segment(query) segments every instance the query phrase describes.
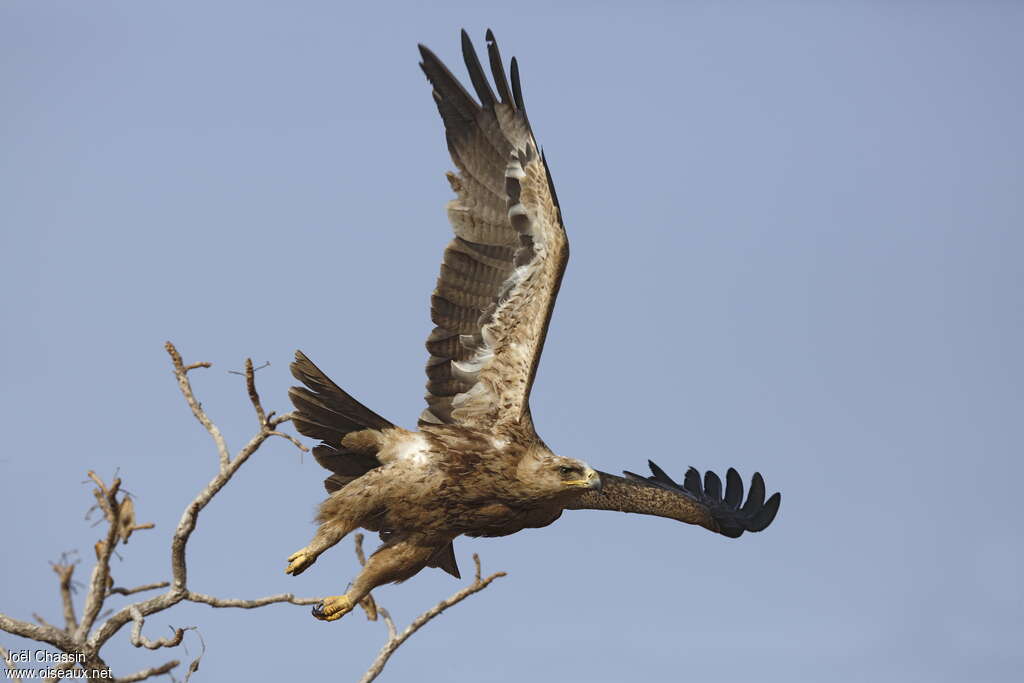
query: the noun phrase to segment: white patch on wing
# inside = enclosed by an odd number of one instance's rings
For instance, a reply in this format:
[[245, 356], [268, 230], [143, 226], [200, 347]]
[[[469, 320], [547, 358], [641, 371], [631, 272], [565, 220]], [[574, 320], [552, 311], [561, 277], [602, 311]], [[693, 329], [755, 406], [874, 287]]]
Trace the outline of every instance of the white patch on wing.
[[507, 214], [510, 219], [516, 216], [525, 216], [529, 219], [529, 214], [525, 206], [521, 203], [515, 203], [512, 207], [508, 209]]
[[426, 441], [422, 434], [416, 434], [400, 442], [395, 451], [394, 458], [398, 461], [403, 461], [414, 466], [421, 467], [429, 464], [432, 459], [432, 454]]
[[518, 180], [521, 180], [527, 176], [517, 157], [514, 157], [506, 166], [505, 175], [506, 178], [514, 178]]

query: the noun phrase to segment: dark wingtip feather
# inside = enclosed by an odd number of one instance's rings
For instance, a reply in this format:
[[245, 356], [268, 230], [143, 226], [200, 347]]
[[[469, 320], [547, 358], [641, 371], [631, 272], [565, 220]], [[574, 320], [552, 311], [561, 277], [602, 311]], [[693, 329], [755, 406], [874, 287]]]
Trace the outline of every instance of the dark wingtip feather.
[[762, 506], [764, 502], [765, 492], [765, 486], [763, 478], [759, 472], [755, 472], [752, 478], [750, 490], [747, 501], [743, 506], [742, 510], [745, 515], [754, 515]]
[[497, 42], [491, 29], [488, 29], [486, 33], [486, 39], [488, 50], [488, 56], [495, 85], [501, 98], [502, 103], [514, 105], [503, 63], [501, 57]]
[[519, 111], [522, 116], [527, 129], [533, 131], [529, 123], [529, 119], [523, 99], [518, 62], [514, 56], [511, 60], [511, 72], [513, 97]]
[[514, 100], [517, 106], [520, 110], [525, 111], [525, 106], [524, 106], [517, 58], [513, 57], [511, 60], [511, 67], [510, 65], [512, 84], [512, 88]]
[[743, 503], [744, 488], [743, 479], [734, 468], [727, 469], [724, 496], [722, 481], [716, 473], [708, 470], [703, 477], [695, 467], [688, 468], [682, 485], [675, 482], [655, 462], [648, 460], [652, 476], [644, 477], [631, 472], [624, 472], [625, 478], [688, 496], [706, 506], [715, 522], [713, 530], [729, 538], [737, 538], [745, 532], [759, 532], [768, 527], [775, 518], [781, 503], [781, 493], [774, 493], [765, 503], [765, 485], [762, 475], [756, 472], [752, 477], [748, 499]]
[[665, 471], [660, 468], [657, 464], [650, 460], [648, 460], [648, 464], [651, 471], [654, 475], [655, 479], [659, 480], [665, 483], [669, 483], [676, 485], [674, 481], [669, 477]]
[[702, 488], [700, 475], [698, 471], [691, 466], [688, 469], [684, 477], [684, 484], [683, 489], [695, 496], [699, 497], [702, 493]]
[[763, 530], [771, 524], [777, 514], [781, 501], [781, 493], [777, 492], [771, 496], [760, 510], [751, 521], [748, 526], [748, 530], [752, 532], [758, 532]]
[[487, 80], [470, 37], [466, 30], [462, 28], [461, 35], [463, 57], [472, 82], [483, 107], [493, 107], [496, 101], [493, 90]]
[[722, 487], [720, 478], [712, 470], [708, 470], [705, 474], [704, 480], [705, 496], [716, 504], [722, 502]]
[[725, 502], [732, 507], [737, 507], [742, 503], [744, 491], [744, 486], [742, 478], [734, 468], [730, 467], [727, 471], [726, 476], [726, 481]]

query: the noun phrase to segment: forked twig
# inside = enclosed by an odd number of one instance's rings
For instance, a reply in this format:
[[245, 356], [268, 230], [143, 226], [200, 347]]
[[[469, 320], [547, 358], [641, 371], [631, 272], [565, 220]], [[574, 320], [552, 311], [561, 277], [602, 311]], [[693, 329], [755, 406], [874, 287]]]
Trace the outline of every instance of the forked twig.
[[475, 576], [472, 583], [418, 616], [403, 632], [398, 633], [390, 614], [383, 608], [377, 608], [388, 629], [389, 638], [378, 654], [376, 659], [361, 679], [359, 683], [368, 683], [377, 678], [390, 658], [397, 649], [417, 631], [447, 609], [457, 604], [472, 595], [486, 589], [494, 580], [508, 575], [503, 571], [497, 572], [485, 578], [481, 578], [481, 566], [479, 556], [474, 553], [473, 558], [475, 565]]

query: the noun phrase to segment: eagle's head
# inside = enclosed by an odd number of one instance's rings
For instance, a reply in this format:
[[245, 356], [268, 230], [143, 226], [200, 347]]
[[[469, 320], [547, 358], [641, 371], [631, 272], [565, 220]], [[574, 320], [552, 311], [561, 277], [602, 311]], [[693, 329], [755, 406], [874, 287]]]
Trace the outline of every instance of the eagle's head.
[[599, 473], [583, 461], [556, 455], [546, 448], [539, 448], [527, 452], [522, 458], [517, 468], [517, 477], [529, 490], [531, 496], [539, 499], [548, 498], [569, 492], [601, 488], [602, 482]]

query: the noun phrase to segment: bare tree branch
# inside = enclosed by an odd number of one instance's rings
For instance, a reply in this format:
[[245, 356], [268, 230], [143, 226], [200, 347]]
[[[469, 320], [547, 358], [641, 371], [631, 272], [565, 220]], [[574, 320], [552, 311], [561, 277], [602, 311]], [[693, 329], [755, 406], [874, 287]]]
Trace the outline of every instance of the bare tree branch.
[[[251, 599], [222, 598], [189, 590], [186, 547], [202, 510], [267, 439], [277, 436], [288, 440], [301, 451], [309, 451], [293, 436], [276, 429], [293, 418], [292, 412], [277, 416], [264, 410], [255, 386], [253, 365], [249, 358], [245, 364], [246, 391], [258, 421], [258, 432], [232, 457], [221, 432], [210, 419], [195, 396], [187, 374], [194, 369], [212, 367], [207, 362], [185, 365], [175, 346], [169, 342], [164, 346], [171, 359], [178, 386], [193, 415], [213, 438], [219, 463], [216, 473], [185, 508], [171, 538], [171, 581], [159, 581], [131, 588], [114, 587], [109, 564], [118, 543], [126, 543], [135, 530], [154, 528], [152, 523], [136, 524], [134, 498], [122, 488], [120, 479], [116, 477], [108, 484], [93, 471], [87, 473], [94, 486], [93, 495], [99, 508], [108, 527], [95, 546], [96, 561], [89, 580], [80, 619], [76, 616], [73, 595], [75, 565], [64, 556], [50, 567], [59, 576], [64, 629], [50, 624], [37, 614], [38, 625], [0, 614], [0, 630], [50, 645], [66, 653], [76, 655], [75, 660], [54, 665], [56, 681], [66, 672], [111, 678], [110, 670], [99, 654], [102, 647], [128, 623], [132, 623], [129, 639], [134, 646], [152, 650], [181, 646], [186, 632], [196, 627], [174, 628], [168, 637], [149, 639], [141, 633], [147, 617], [187, 600], [217, 608], [253, 609], [273, 604], [313, 605], [324, 600], [319, 597], [303, 598], [287, 593]], [[360, 602], [370, 620], [381, 615], [388, 629], [388, 640], [363, 680], [370, 681], [378, 676], [391, 654], [415, 632], [446, 609], [484, 588], [505, 573], [501, 572], [481, 580], [479, 559], [474, 555], [477, 569], [473, 583], [421, 615], [400, 634], [387, 610], [379, 609], [370, 594]], [[128, 683], [168, 674], [181, 664], [175, 660], [112, 680]], [[106, 599], [113, 595], [128, 595], [159, 589], [167, 589], [154, 596], [127, 605], [115, 611], [103, 610]], [[198, 632], [203, 651], [188, 665], [185, 681], [197, 670], [206, 646]], [[362, 534], [355, 535], [357, 558], [365, 565]], [[16, 668], [11, 654], [0, 646], [9, 673]]]
[[151, 640], [142, 635], [141, 630], [144, 624], [145, 620], [141, 612], [135, 606], [130, 606], [129, 610], [133, 621], [133, 625], [130, 638], [133, 645], [153, 650], [165, 647], [174, 647], [180, 644], [186, 631], [195, 629], [195, 626], [182, 628], [173, 629], [173, 635], [168, 638], [159, 638], [156, 640]]
[[67, 562], [62, 557], [62, 562], [58, 563], [51, 563], [52, 570], [59, 576], [60, 593], [62, 601], [63, 615], [65, 623], [65, 630], [69, 633], [75, 632], [78, 624], [72, 597], [72, 587], [73, 575], [76, 564]]
[[205, 642], [198, 630], [195, 631], [195, 632], [200, 641], [201, 649], [200, 654], [193, 659], [190, 663], [185, 676], [184, 683], [188, 683], [190, 681], [192, 674], [196, 672], [199, 668], [200, 662], [206, 651], [206, 647]]
[[129, 589], [121, 587], [113, 587], [108, 591], [108, 595], [118, 594], [128, 596], [136, 593], [168, 587], [171, 583], [167, 581], [162, 581], [136, 587]]
[[[126, 624], [132, 621], [131, 643], [151, 649], [180, 645], [185, 629], [176, 629], [171, 637], [151, 640], [142, 635], [142, 626], [147, 616], [165, 610], [186, 599], [219, 607], [251, 608], [279, 602], [301, 605], [315, 604], [320, 598], [298, 598], [289, 594], [249, 600], [221, 599], [187, 590], [186, 546], [201, 511], [255, 451], [272, 435], [286, 438], [302, 450], [308, 450], [292, 436], [276, 431], [277, 427], [291, 420], [291, 413], [276, 417], [264, 411], [256, 391], [251, 360], [246, 363], [247, 391], [259, 421], [259, 430], [232, 459], [221, 432], [206, 414], [193, 392], [187, 373], [195, 369], [211, 367], [209, 363], [185, 364], [176, 348], [169, 342], [164, 346], [171, 359], [179, 389], [196, 418], [212, 437], [217, 449], [219, 465], [217, 473], [184, 510], [171, 540], [171, 582], [162, 581], [131, 588], [113, 587], [110, 575], [110, 560], [117, 542], [127, 543], [132, 531], [154, 527], [150, 524], [136, 524], [134, 502], [121, 487], [121, 480], [116, 478], [108, 485], [94, 471], [87, 474], [95, 486], [94, 497], [107, 525], [106, 533], [95, 546], [96, 562], [91, 575], [80, 622], [76, 617], [72, 595], [74, 564], [64, 559], [52, 565], [59, 578], [65, 628], [60, 630], [39, 617], [41, 624], [32, 624], [0, 614], [0, 629], [16, 635], [49, 644], [65, 652], [82, 656], [78, 663], [85, 669], [107, 669], [98, 654], [103, 645]], [[115, 594], [128, 595], [161, 588], [168, 589], [159, 595], [125, 606], [97, 625], [106, 598]], [[176, 663], [138, 672], [120, 680], [137, 680], [168, 673]], [[198, 668], [198, 658], [189, 666], [190, 672]], [[75, 668], [73, 664], [59, 668], [62, 672]]]
[[388, 630], [389, 641], [397, 639], [397, 630], [393, 620], [390, 615], [390, 614], [385, 608], [381, 607], [379, 611]]
[[[53, 667], [53, 670], [57, 672], [63, 672], [72, 670], [79, 671], [84, 670], [75, 662], [62, 662]], [[44, 679], [45, 683], [55, 683], [58, 681], [63, 680], [66, 678], [60, 675], [56, 676], [52, 676]]]
[[105, 539], [98, 542], [95, 547], [97, 559], [92, 572], [81, 621], [74, 632], [76, 640], [82, 640], [91, 628], [100, 612], [108, 589], [110, 556], [119, 537], [120, 505], [116, 498], [121, 482], [117, 477], [108, 488], [93, 471], [88, 471], [88, 475], [97, 485], [95, 496], [108, 522], [108, 531]]
[[188, 366], [184, 365], [180, 354], [172, 343], [168, 341], [165, 345], [165, 349], [171, 357], [174, 368], [174, 373], [178, 382], [179, 388], [196, 418], [211, 436], [216, 446], [222, 468], [227, 465], [229, 458], [229, 452], [225, 441], [218, 427], [212, 423], [203, 410], [200, 403], [196, 400], [187, 374], [192, 370], [200, 368], [209, 368], [212, 364], [207, 362], [195, 363]]
[[[363, 609], [369, 621], [376, 621], [378, 617], [378, 608], [372, 593], [368, 593], [360, 602], [360, 605]], [[366, 559], [363, 547], [364, 534], [358, 532], [354, 537], [355, 552], [358, 560], [361, 566], [365, 566]]]
[[249, 609], [261, 607], [272, 604], [283, 603], [298, 605], [313, 605], [323, 601], [323, 597], [311, 598], [297, 598], [293, 594], [288, 593], [254, 599], [224, 599], [189, 591], [185, 598], [190, 601], [209, 605], [216, 608], [234, 608]]
[[274, 430], [268, 433], [269, 436], [277, 436], [285, 439], [289, 441], [303, 452], [307, 452], [310, 450], [302, 444], [292, 435]]
[[57, 628], [47, 621], [47, 620], [37, 613], [34, 612], [32, 616], [36, 621], [38, 623], [43, 626], [51, 628]]
[[18, 636], [50, 644], [57, 648], [66, 652], [77, 652], [76, 644], [71, 636], [51, 626], [36, 625], [0, 614], [0, 629]]
[[151, 677], [168, 674], [169, 672], [180, 664], [180, 660], [172, 660], [160, 666], [142, 670], [124, 677], [120, 677], [113, 679], [114, 683], [133, 683], [144, 680]]
[[266, 415], [260, 401], [258, 393], [255, 386], [253, 364], [251, 359], [247, 358], [245, 364], [245, 376], [247, 391], [248, 395], [257, 415], [258, 423], [261, 429], [265, 427], [267, 422]]
[[474, 581], [470, 585], [439, 603], [419, 616], [400, 634], [396, 634], [396, 629], [390, 615], [382, 608], [378, 608], [389, 630], [389, 638], [380, 651], [376, 659], [361, 679], [359, 683], [369, 683], [377, 678], [396, 649], [417, 631], [442, 612], [478, 592], [488, 587], [494, 580], [507, 575], [504, 571], [498, 572], [482, 579], [479, 556], [475, 553], [473, 557], [476, 568]]
[[8, 650], [2, 646], [0, 646], [0, 656], [3, 657], [7, 671], [7, 676], [9, 680], [18, 681], [19, 683], [23, 679], [16, 673], [18, 669], [12, 659]]

